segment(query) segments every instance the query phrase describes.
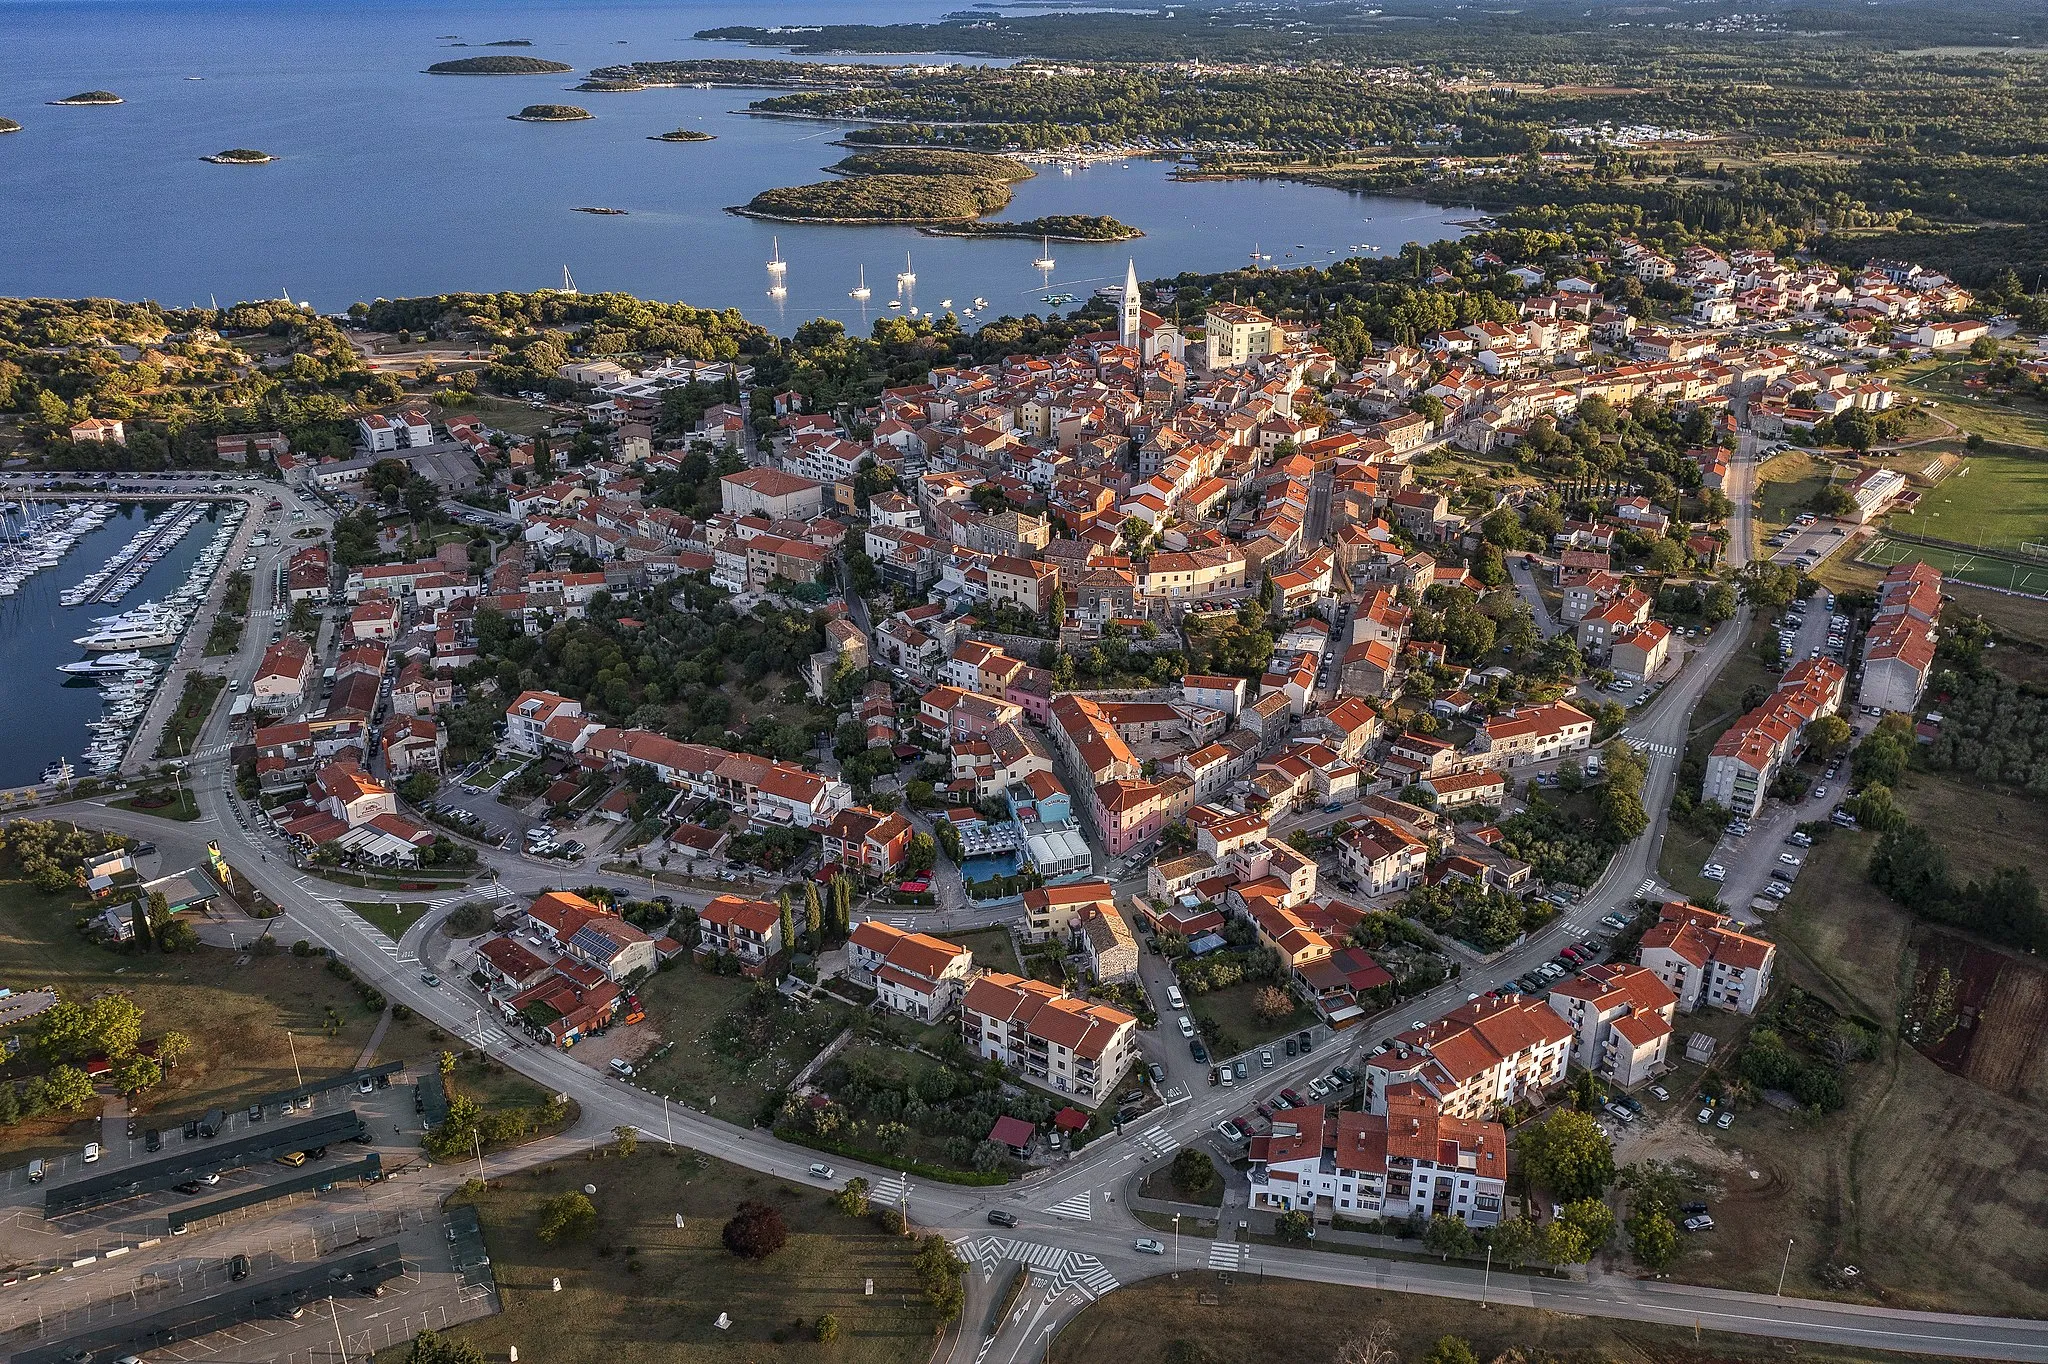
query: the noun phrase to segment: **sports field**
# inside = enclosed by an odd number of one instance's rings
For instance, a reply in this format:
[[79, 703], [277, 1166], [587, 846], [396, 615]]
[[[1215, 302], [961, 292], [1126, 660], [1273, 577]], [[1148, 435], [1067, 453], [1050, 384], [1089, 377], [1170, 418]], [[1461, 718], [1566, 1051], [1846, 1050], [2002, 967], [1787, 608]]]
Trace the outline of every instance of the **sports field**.
[[1924, 492], [1917, 513], [1900, 521], [1899, 528], [1936, 538], [2008, 550], [2016, 549], [2021, 542], [2048, 542], [2048, 453], [1988, 447], [1963, 454], [1964, 465], [1948, 478]]
[[1882, 535], [1873, 538], [1858, 556], [1858, 561], [1885, 569], [1903, 561], [1919, 561], [1935, 567], [1944, 575], [1974, 584], [2048, 596], [2048, 562], [2029, 563], [2021, 559], [1910, 543]]

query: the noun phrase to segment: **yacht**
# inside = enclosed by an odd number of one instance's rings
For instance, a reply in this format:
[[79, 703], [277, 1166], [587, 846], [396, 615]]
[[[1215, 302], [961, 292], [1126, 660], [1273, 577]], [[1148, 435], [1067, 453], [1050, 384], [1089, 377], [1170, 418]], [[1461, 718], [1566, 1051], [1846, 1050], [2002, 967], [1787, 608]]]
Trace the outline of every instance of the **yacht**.
[[953, 301], [950, 297], [940, 300], [940, 307], [944, 309], [951, 309], [953, 306]]
[[771, 259], [765, 264], [769, 273], [774, 276], [781, 276], [786, 272], [787, 264], [779, 255], [779, 237], [772, 238], [773, 244]]
[[170, 647], [177, 642], [177, 629], [169, 624], [139, 624], [130, 626], [112, 627], [97, 633], [80, 637], [72, 641], [78, 646], [94, 652], [118, 652]]
[[74, 770], [68, 760], [61, 757], [45, 767], [42, 772], [42, 781], [46, 784], [66, 784], [73, 780]]
[[890, 300], [886, 305], [889, 310], [901, 311], [904, 306], [900, 300]]
[[1042, 238], [1042, 245], [1041, 256], [1032, 262], [1034, 268], [1049, 271], [1055, 267], [1056, 262], [1049, 249], [1049, 236]]
[[143, 655], [138, 651], [104, 653], [98, 657], [62, 665], [57, 669], [62, 673], [73, 675], [116, 674], [125, 672], [143, 662]]
[[898, 272], [896, 279], [899, 286], [907, 286], [915, 284], [917, 277], [912, 267], [909, 253], [906, 253], [906, 266], [904, 271]]
[[864, 269], [864, 264], [860, 269], [859, 281], [856, 288], [849, 292], [849, 297], [858, 300], [868, 300], [871, 296], [871, 289], [865, 284]]

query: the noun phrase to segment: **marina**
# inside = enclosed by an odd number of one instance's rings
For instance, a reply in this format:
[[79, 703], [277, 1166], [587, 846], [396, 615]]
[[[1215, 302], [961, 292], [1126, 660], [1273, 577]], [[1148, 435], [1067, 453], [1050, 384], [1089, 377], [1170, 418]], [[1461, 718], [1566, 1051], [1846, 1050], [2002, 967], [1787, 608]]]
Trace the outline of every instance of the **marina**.
[[[5, 513], [8, 537], [0, 552], [9, 568], [32, 566], [0, 606], [0, 634], [13, 666], [0, 670], [0, 720], [12, 742], [0, 747], [0, 786], [107, 775], [119, 768], [160, 684], [171, 674], [171, 655], [198, 615], [229, 552], [244, 512], [243, 504], [196, 500], [160, 504], [37, 499], [27, 508]], [[110, 612], [106, 605], [139, 590], [146, 599], [125, 610]], [[204, 523], [213, 526], [208, 537], [191, 534]]]

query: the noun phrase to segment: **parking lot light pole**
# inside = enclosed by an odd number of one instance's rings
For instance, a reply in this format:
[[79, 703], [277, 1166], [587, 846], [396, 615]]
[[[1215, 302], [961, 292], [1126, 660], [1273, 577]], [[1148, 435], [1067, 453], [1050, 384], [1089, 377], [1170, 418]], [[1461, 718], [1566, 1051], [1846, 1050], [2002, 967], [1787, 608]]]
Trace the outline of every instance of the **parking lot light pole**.
[[303, 1090], [303, 1077], [296, 1056], [295, 1041], [291, 1032], [288, 1028], [285, 1032], [294, 1066], [296, 1083]]
[[1781, 1266], [1781, 1272], [1775, 1296], [1782, 1298], [1784, 1280], [1789, 1267], [1789, 1257], [1795, 1239], [1788, 1237], [1787, 1248]]
[[1174, 1264], [1178, 1266], [1180, 1238], [1180, 1227], [1181, 1215], [1175, 1212], [1173, 1219], [1175, 1240], [1174, 1247]]

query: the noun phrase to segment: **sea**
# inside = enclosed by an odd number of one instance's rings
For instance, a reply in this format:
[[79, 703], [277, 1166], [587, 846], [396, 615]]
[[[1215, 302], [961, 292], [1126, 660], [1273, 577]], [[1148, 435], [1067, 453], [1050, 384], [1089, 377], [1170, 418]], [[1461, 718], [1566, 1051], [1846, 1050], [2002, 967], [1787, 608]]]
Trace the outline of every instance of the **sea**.
[[[941, 0], [670, 0], [666, 2], [374, 0], [0, 0], [0, 114], [25, 126], [0, 138], [0, 295], [153, 299], [168, 305], [287, 296], [329, 312], [378, 297], [574, 286], [733, 309], [782, 334], [820, 315], [864, 332], [890, 308], [961, 311], [987, 298], [978, 320], [1072, 308], [1135, 261], [1141, 279], [1246, 266], [1320, 264], [1458, 235], [1473, 211], [1273, 181], [1172, 182], [1169, 161], [1133, 156], [1077, 169], [1040, 168], [1000, 217], [1103, 212], [1145, 231], [1128, 244], [1052, 244], [1053, 269], [1035, 270], [1039, 241], [933, 238], [906, 227], [787, 226], [726, 213], [765, 188], [822, 180], [849, 126], [740, 113], [760, 92], [724, 88], [566, 94], [589, 68], [640, 59], [780, 57], [787, 53], [691, 37], [715, 25], [927, 22], [959, 7]], [[471, 77], [423, 74], [437, 60], [512, 52], [572, 63], [571, 75]], [[576, 103], [596, 115], [583, 123], [527, 124], [509, 118], [525, 104]], [[202, 157], [244, 146], [276, 156], [267, 166], [215, 166]], [[118, 107], [56, 107], [45, 102], [95, 88], [121, 96]], [[770, 299], [766, 263], [776, 251], [788, 262], [786, 299]], [[681, 126], [713, 133], [712, 142], [662, 143], [650, 138]], [[928, 54], [855, 60], [977, 61]], [[864, 305], [848, 296], [863, 273], [873, 296]], [[622, 217], [577, 213], [577, 207], [623, 208]]]
[[218, 503], [119, 602], [65, 607], [59, 600], [62, 591], [84, 579], [157, 517], [168, 514], [169, 503], [118, 503], [115, 515], [83, 538], [57, 566], [30, 577], [15, 595], [0, 599], [0, 649], [6, 656], [0, 679], [0, 789], [37, 783], [44, 768], [59, 757], [70, 759], [82, 777], [87, 773], [79, 758], [91, 738], [85, 726], [101, 715], [100, 690], [90, 679], [72, 679], [56, 671], [61, 665], [91, 656], [72, 641], [91, 632], [93, 620], [161, 599], [182, 585], [219, 524]]

